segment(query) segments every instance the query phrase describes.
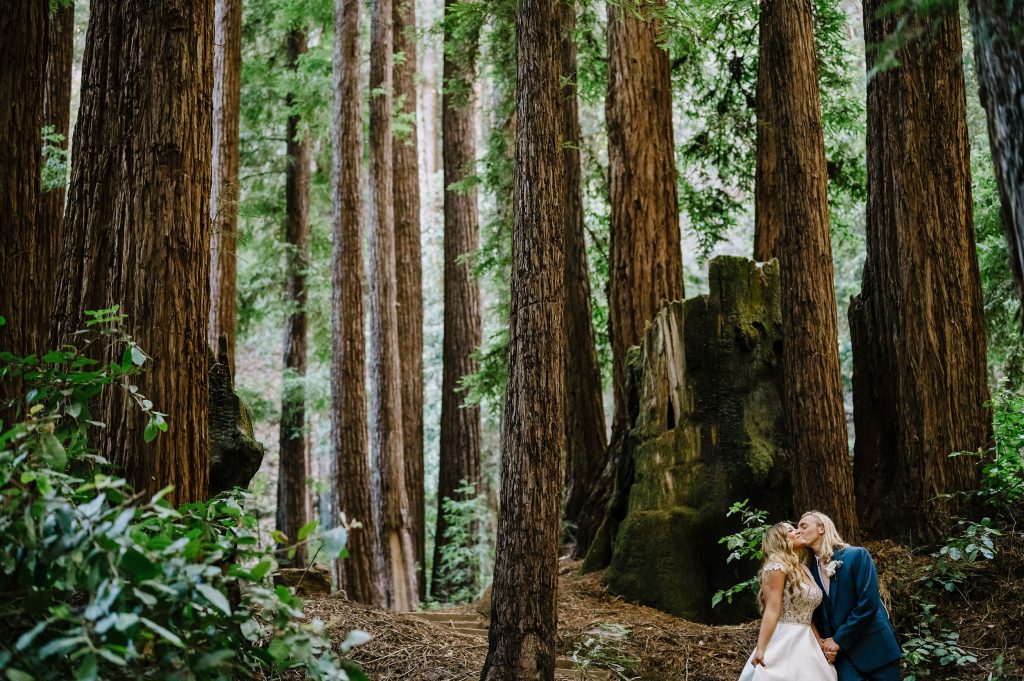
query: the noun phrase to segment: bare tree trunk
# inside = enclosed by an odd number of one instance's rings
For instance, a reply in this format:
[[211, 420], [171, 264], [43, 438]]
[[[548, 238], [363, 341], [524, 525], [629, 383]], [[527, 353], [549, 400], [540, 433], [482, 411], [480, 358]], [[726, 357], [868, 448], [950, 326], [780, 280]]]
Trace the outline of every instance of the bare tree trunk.
[[[950, 519], [963, 511], [965, 497], [954, 493], [976, 488], [978, 469], [973, 457], [949, 457], [952, 452], [977, 450], [989, 443], [991, 422], [987, 408], [985, 329], [973, 223], [969, 145], [959, 16], [954, 9], [932, 23], [928, 38], [907, 44], [896, 54], [900, 65], [877, 73], [868, 83], [867, 166], [868, 170], [867, 253], [861, 293], [853, 300], [849, 313], [854, 349], [855, 481], [861, 524], [874, 535], [916, 542], [942, 539]], [[869, 43], [881, 42], [905, 17], [900, 13], [877, 16], [884, 3], [871, 0], [864, 6], [865, 36]]]
[[461, 500], [466, 496], [458, 492], [464, 483], [470, 483], [478, 493], [481, 479], [481, 438], [479, 405], [463, 407], [459, 384], [463, 377], [477, 371], [477, 363], [472, 355], [482, 343], [482, 328], [479, 285], [472, 272], [470, 264], [461, 260], [465, 256], [474, 254], [479, 247], [479, 232], [476, 190], [474, 186], [452, 187], [475, 174], [476, 149], [475, 138], [475, 60], [477, 52], [477, 34], [458, 38], [453, 30], [450, 9], [462, 0], [446, 0], [445, 51], [443, 62], [444, 89], [442, 99], [444, 186], [444, 319], [443, 364], [437, 518], [431, 592], [435, 600], [446, 601], [458, 590], [473, 587], [478, 576], [464, 573], [448, 574], [441, 563], [444, 550], [453, 543], [447, 536], [448, 526], [443, 507], [446, 499]]
[[581, 517], [577, 535], [577, 553], [583, 553], [594, 541], [612, 491], [615, 469], [623, 448], [628, 428], [625, 373], [627, 349], [639, 342], [644, 328], [665, 302], [684, 298], [684, 290], [672, 123], [671, 78], [667, 52], [659, 46], [661, 27], [656, 15], [664, 8], [664, 0], [643, 0], [634, 7], [624, 8], [617, 3], [608, 3], [608, 42], [609, 76], [606, 106], [609, 152], [611, 223], [609, 278], [609, 328], [613, 357], [614, 412], [611, 441], [600, 479], [595, 483]]
[[234, 373], [234, 361], [236, 314], [237, 228], [239, 189], [238, 185], [240, 144], [239, 133], [241, 63], [242, 0], [215, 0], [215, 19], [212, 168], [213, 178], [211, 189], [210, 212], [214, 227], [211, 242], [209, 344], [218, 347], [218, 337], [223, 334], [227, 340], [229, 369]]
[[981, 100], [987, 112], [989, 137], [1001, 202], [1001, 215], [1009, 246], [1011, 263], [1019, 294], [1024, 302], [1024, 149], [1019, 142], [1024, 126], [1024, 20], [1018, 6], [1016, 13], [1010, 3], [993, 0], [969, 0], [970, 19], [974, 37], [975, 64], [977, 70]]
[[393, 65], [396, 106], [401, 102], [400, 112], [408, 116], [411, 129], [394, 143], [394, 196], [398, 318], [401, 373], [405, 480], [415, 552], [418, 592], [419, 599], [425, 598], [425, 529], [423, 443], [423, 308], [418, 147], [416, 108], [416, 25], [414, 0], [394, 0], [394, 53], [403, 55], [402, 63]]
[[373, 0], [371, 4], [370, 100], [370, 167], [371, 179], [370, 232], [371, 266], [370, 274], [371, 334], [377, 341], [372, 345], [371, 374], [373, 382], [371, 446], [377, 480], [378, 504], [381, 510], [380, 530], [389, 605], [393, 610], [406, 611], [415, 607], [418, 600], [414, 543], [405, 481], [401, 381], [398, 331], [394, 213], [392, 112], [393, 108], [393, 21], [392, 0]]
[[[47, 340], [47, 313], [51, 305], [53, 260], [47, 257], [52, 239], [39, 215], [41, 205], [41, 128], [44, 122], [44, 87], [47, 70], [48, 1], [42, 0], [23, 0], [6, 4], [0, 16], [0, 169], [0, 237], [4, 241], [0, 253], [0, 270], [3, 278], [0, 284], [0, 314], [7, 322], [0, 330], [0, 347], [18, 356], [41, 353]], [[22, 386], [20, 381], [5, 380], [0, 387], [0, 419], [8, 425], [17, 412], [13, 402], [7, 409], [8, 400], [21, 400]]]
[[359, 80], [361, 0], [335, 0], [334, 105], [333, 145], [333, 195], [334, 215], [332, 337], [332, 430], [335, 512], [359, 521], [363, 527], [349, 534], [348, 558], [334, 562], [338, 584], [353, 601], [375, 605], [384, 605], [377, 546], [377, 521], [372, 504], [367, 429], [365, 366], [364, 305], [365, 278], [362, 248], [362, 128]]
[[561, 3], [562, 34], [561, 39], [561, 67], [566, 86], [563, 90], [566, 202], [565, 228], [566, 362], [566, 429], [565, 498], [564, 517], [569, 523], [576, 524], [604, 463], [607, 443], [601, 388], [601, 377], [596, 352], [591, 307], [591, 293], [584, 234], [584, 213], [580, 151], [581, 139], [578, 101], [576, 95], [575, 0], [568, 0]]
[[482, 681], [530, 679], [553, 680], [557, 620], [556, 597], [559, 524], [560, 461], [564, 449], [565, 381], [564, 315], [565, 311], [564, 214], [565, 192], [560, 44], [561, 35], [559, 0], [519, 0], [516, 11], [516, 118], [521, 124], [516, 127], [515, 219], [513, 233], [508, 382], [502, 439], [501, 508], [498, 527], [488, 652], [481, 676]]
[[107, 425], [98, 434], [98, 451], [122, 466], [135, 489], [152, 493], [174, 484], [173, 502], [182, 503], [205, 498], [209, 474], [207, 344], [209, 301], [210, 231], [209, 207], [213, 33], [212, 0], [155, 3], [141, 0], [115, 0], [92, 4], [83, 68], [81, 105], [74, 138], [73, 165], [62, 245], [55, 316], [57, 336], [65, 340], [83, 324], [85, 311], [121, 306], [130, 336], [152, 355], [152, 364], [137, 380], [139, 388], [167, 418], [170, 430], [146, 445], [143, 436], [147, 421], [118, 390], [105, 392], [93, 414]]
[[776, 182], [778, 155], [776, 147], [776, 133], [772, 105], [771, 77], [770, 70], [774, 67], [772, 60], [778, 56], [772, 53], [763, 37], [770, 28], [764, 24], [774, 16], [773, 12], [766, 11], [763, 3], [759, 19], [759, 31], [762, 37], [759, 43], [759, 62], [757, 78], [756, 107], [757, 126], [756, 141], [754, 260], [765, 262], [778, 255], [778, 244], [780, 228], [781, 197]]
[[786, 200], [779, 202], [780, 229], [778, 246], [781, 274], [783, 324], [787, 332], [783, 352], [783, 381], [787, 432], [792, 456], [794, 507], [801, 510], [820, 509], [833, 518], [845, 538], [856, 539], [857, 528], [838, 350], [838, 333], [827, 201], [827, 175], [811, 0], [770, 0], [762, 5], [761, 36], [772, 120], [770, 144], [777, 154], [773, 184]]

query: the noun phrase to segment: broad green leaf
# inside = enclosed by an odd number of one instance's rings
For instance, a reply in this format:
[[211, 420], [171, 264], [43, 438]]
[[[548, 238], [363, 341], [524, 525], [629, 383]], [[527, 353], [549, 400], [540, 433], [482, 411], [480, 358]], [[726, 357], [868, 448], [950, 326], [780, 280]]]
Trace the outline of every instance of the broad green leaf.
[[159, 568], [143, 554], [134, 549], [129, 549], [122, 558], [120, 565], [127, 572], [137, 580], [144, 580], [151, 579], [160, 574]]
[[183, 643], [179, 637], [162, 626], [145, 617], [141, 617], [141, 622], [154, 632], [158, 634], [167, 641], [178, 647], [184, 647]]
[[44, 463], [50, 468], [57, 471], [63, 471], [67, 464], [67, 455], [63, 446], [53, 433], [44, 431], [40, 435], [39, 441], [40, 445], [40, 455]]
[[131, 345], [131, 358], [133, 363], [138, 366], [142, 366], [145, 362], [148, 356], [136, 345]]
[[309, 534], [315, 530], [319, 523], [319, 519], [315, 519], [310, 521], [301, 527], [298, 533], [298, 541], [302, 541], [306, 539], [309, 535]]
[[231, 616], [231, 607], [227, 599], [222, 592], [207, 584], [198, 584], [196, 588], [210, 603], [226, 615]]

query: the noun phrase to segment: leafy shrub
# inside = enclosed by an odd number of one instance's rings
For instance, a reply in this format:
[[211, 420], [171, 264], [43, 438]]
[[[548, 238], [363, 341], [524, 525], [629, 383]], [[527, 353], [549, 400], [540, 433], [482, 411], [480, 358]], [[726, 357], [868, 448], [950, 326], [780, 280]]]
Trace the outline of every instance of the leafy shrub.
[[435, 593], [445, 592], [447, 603], [467, 603], [480, 597], [482, 588], [480, 576], [488, 572], [489, 546], [484, 527], [488, 512], [485, 495], [477, 495], [475, 486], [462, 479], [455, 498], [445, 498], [442, 503], [446, 522], [445, 535], [446, 542], [441, 545], [438, 570], [440, 576], [451, 588], [431, 590]]
[[[0, 435], [0, 580], [0, 668], [8, 680], [125, 678], [184, 679], [265, 678], [265, 674], [301, 667], [311, 679], [360, 679], [366, 676], [335, 653], [321, 621], [301, 622], [301, 601], [290, 589], [272, 584], [276, 551], [291, 550], [261, 547], [258, 518], [247, 510], [248, 493], [236, 489], [207, 501], [172, 508], [165, 499], [170, 487], [149, 498], [132, 492], [127, 482], [88, 446], [89, 432], [104, 425], [92, 419], [89, 403], [104, 390], [121, 389], [149, 417], [148, 440], [167, 430], [167, 422], [131, 381], [148, 357], [124, 332], [116, 308], [92, 314], [87, 331], [78, 335], [76, 345], [38, 357], [19, 358], [0, 352], [0, 378], [21, 377], [27, 387], [24, 417]], [[348, 530], [341, 526], [306, 539], [321, 542], [325, 553], [335, 556], [343, 552]], [[118, 358], [105, 365], [81, 353], [82, 348], [99, 344], [107, 350], [99, 355]], [[349, 638], [344, 649], [367, 639], [360, 631]]]
[[[726, 545], [730, 552], [727, 563], [746, 558], [755, 561], [763, 560], [761, 545], [765, 533], [769, 528], [767, 521], [768, 512], [748, 507], [749, 498], [742, 501], [734, 503], [727, 513], [727, 517], [739, 514], [744, 527], [739, 532], [721, 538], [718, 543]], [[735, 596], [749, 588], [755, 595], [759, 588], [759, 574], [726, 589], [717, 591], [712, 597], [712, 607], [716, 606], [724, 600], [731, 604]]]

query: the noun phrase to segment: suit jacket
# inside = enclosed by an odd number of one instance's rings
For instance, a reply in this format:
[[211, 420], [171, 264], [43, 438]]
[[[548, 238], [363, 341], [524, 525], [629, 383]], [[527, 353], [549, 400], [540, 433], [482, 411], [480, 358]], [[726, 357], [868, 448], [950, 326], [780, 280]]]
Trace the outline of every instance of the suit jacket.
[[[823, 638], [831, 637], [840, 646], [840, 655], [845, 655], [859, 671], [869, 672], [898, 660], [902, 654], [892, 626], [879, 594], [876, 569], [868, 551], [861, 547], [849, 546], [834, 553], [832, 560], [842, 562], [830, 580], [830, 589], [814, 613], [814, 622]], [[813, 577], [825, 593], [816, 560], [810, 566]]]

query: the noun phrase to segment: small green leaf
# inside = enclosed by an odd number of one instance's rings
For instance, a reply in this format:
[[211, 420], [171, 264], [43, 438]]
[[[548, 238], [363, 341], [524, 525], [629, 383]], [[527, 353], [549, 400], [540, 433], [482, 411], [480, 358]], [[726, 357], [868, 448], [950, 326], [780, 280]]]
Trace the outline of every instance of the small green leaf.
[[319, 523], [318, 519], [314, 519], [307, 523], [301, 527], [298, 533], [298, 540], [301, 541], [305, 540], [309, 535], [309, 534], [315, 530]]
[[138, 366], [142, 366], [145, 362], [148, 356], [136, 345], [131, 345], [131, 359], [134, 364]]
[[67, 455], [63, 446], [53, 433], [44, 431], [40, 435], [39, 441], [40, 445], [40, 457], [47, 466], [57, 471], [63, 471], [67, 464]]
[[210, 603], [226, 615], [231, 616], [231, 607], [227, 599], [223, 593], [208, 584], [198, 584], [196, 588]]
[[341, 645], [341, 649], [343, 653], [347, 653], [353, 648], [366, 643], [372, 639], [372, 635], [362, 630], [357, 629], [350, 631]]
[[14, 668], [8, 668], [5, 672], [6, 676], [9, 681], [35, 681], [35, 677], [29, 674]]
[[121, 561], [121, 567], [133, 577], [139, 581], [153, 578], [160, 574], [159, 568], [143, 554], [134, 549], [131, 549], [126, 552]]
[[160, 625], [147, 618], [143, 617], [141, 620], [146, 626], [169, 642], [178, 647], [184, 647], [183, 643], [179, 637]]

